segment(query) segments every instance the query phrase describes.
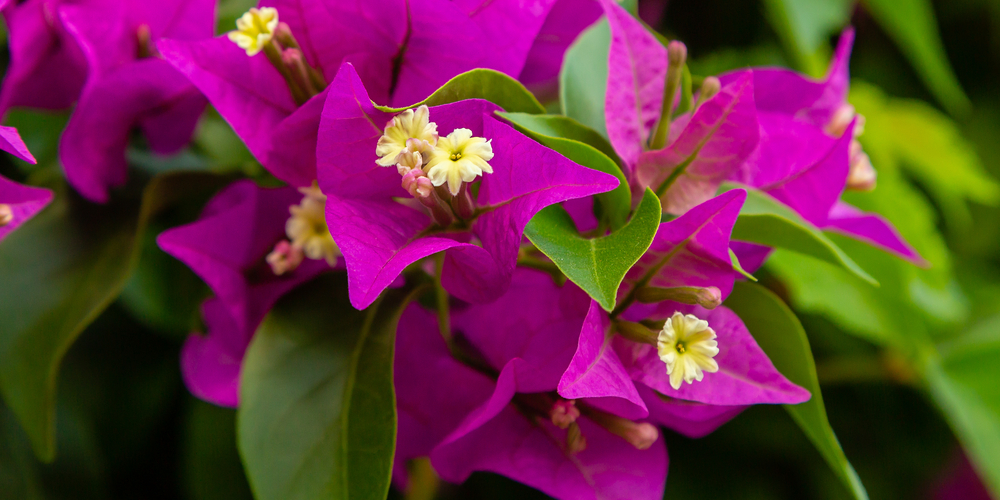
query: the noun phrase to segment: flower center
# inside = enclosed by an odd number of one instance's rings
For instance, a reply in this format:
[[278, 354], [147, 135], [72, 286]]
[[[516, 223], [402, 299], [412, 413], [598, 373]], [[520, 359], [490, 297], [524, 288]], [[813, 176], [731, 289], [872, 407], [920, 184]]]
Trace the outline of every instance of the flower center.
[[14, 217], [12, 209], [10, 205], [6, 204], [0, 204], [0, 227], [6, 226], [12, 222]]
[[682, 382], [692, 383], [703, 379], [705, 372], [713, 373], [718, 371], [718, 364], [714, 358], [719, 352], [716, 334], [709, 326], [707, 322], [692, 315], [685, 315], [676, 311], [673, 316], [667, 319], [657, 338], [658, 355], [665, 364], [671, 385], [675, 390], [680, 388]]
[[271, 40], [279, 22], [277, 9], [270, 7], [252, 8], [241, 16], [236, 22], [237, 29], [228, 33], [228, 38], [246, 51], [248, 56], [253, 56], [262, 51]]
[[460, 152], [456, 152], [451, 154], [449, 158], [450, 158], [451, 161], [457, 161], [462, 158], [462, 154]]
[[341, 253], [330, 233], [325, 217], [325, 206], [326, 198], [315, 183], [307, 188], [300, 188], [303, 198], [300, 204], [291, 206], [289, 210], [291, 216], [286, 223], [286, 234], [290, 241], [280, 241], [266, 258], [276, 276], [295, 270], [305, 257], [314, 260], [325, 260], [331, 267], [336, 265]]

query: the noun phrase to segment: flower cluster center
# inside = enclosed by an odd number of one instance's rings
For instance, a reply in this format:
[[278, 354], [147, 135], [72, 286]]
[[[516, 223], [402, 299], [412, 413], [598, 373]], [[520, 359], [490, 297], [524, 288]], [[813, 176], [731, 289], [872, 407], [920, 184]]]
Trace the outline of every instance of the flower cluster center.
[[291, 206], [289, 210], [291, 216], [286, 223], [286, 234], [290, 241], [281, 241], [266, 258], [276, 276], [295, 270], [305, 257], [314, 260], [325, 260], [331, 267], [335, 265], [341, 253], [330, 233], [325, 217], [325, 209], [326, 197], [315, 183], [311, 187], [298, 189], [304, 195], [300, 204]]
[[236, 21], [237, 29], [228, 33], [228, 38], [246, 51], [248, 56], [253, 56], [260, 52], [271, 40], [279, 22], [277, 9], [270, 7], [252, 8]]

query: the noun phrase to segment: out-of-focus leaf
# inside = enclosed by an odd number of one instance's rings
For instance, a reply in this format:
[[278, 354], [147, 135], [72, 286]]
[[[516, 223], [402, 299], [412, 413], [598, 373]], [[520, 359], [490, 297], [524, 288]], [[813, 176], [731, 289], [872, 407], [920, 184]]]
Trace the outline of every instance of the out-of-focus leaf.
[[182, 474], [188, 497], [192, 500], [252, 500], [252, 495], [239, 458], [236, 444], [235, 411], [231, 409], [218, 407], [192, 398], [186, 417], [183, 442], [183, 466]]
[[322, 498], [384, 500], [388, 491], [395, 446], [396, 420], [393, 381], [393, 356], [396, 325], [406, 302], [398, 290], [364, 312], [351, 309], [347, 297], [347, 286], [342, 277], [322, 277], [292, 293], [276, 305], [255, 336], [243, 364], [240, 405], [237, 417], [238, 444], [256, 498], [289, 500]]
[[217, 33], [224, 33], [229, 31], [235, 29], [235, 23], [238, 18], [252, 7], [257, 6], [257, 0], [219, 0], [217, 8]]
[[0, 249], [0, 345], [0, 389], [7, 404], [25, 428], [37, 455], [45, 462], [55, 457], [55, 402], [56, 380], [61, 360], [75, 339], [120, 293], [133, 269], [139, 254], [139, 238], [151, 217], [193, 189], [205, 188], [206, 183], [217, 187], [218, 177], [206, 174], [175, 173], [157, 177], [146, 186], [141, 198], [127, 196], [104, 206], [88, 204], [63, 188], [49, 207], [6, 239]]
[[793, 56], [800, 70], [815, 77], [820, 77], [825, 72], [829, 50], [825, 46], [830, 35], [844, 26], [847, 22], [854, 4], [854, 0], [766, 0], [764, 4], [767, 18], [778, 34], [789, 53]]
[[816, 369], [809, 343], [802, 325], [792, 311], [774, 294], [762, 286], [738, 281], [725, 304], [739, 315], [757, 342], [780, 372], [793, 382], [809, 390], [812, 395], [810, 401], [797, 405], [784, 405], [792, 417], [813, 443], [849, 492], [858, 500], [868, 500], [868, 495], [857, 474], [847, 459], [828, 421], [826, 411], [816, 373]]
[[494, 70], [479, 68], [457, 75], [443, 85], [426, 99], [413, 105], [399, 108], [394, 108], [383, 106], [375, 106], [379, 109], [386, 112], [395, 113], [421, 105], [434, 106], [447, 104], [467, 99], [484, 99], [496, 104], [508, 112], [514, 112], [538, 114], [545, 113], [545, 109], [530, 91], [525, 88], [520, 82], [503, 73]]
[[608, 73], [608, 59], [611, 35], [607, 20], [603, 18], [582, 33], [566, 52], [559, 78], [562, 113], [607, 137], [607, 133], [604, 108]]
[[19, 166], [26, 171], [32, 171], [45, 165], [51, 164], [57, 160], [59, 138], [69, 118], [69, 113], [51, 113], [19, 109], [15, 109], [8, 112], [5, 118], [4, 124], [16, 128], [27, 146], [37, 161], [37, 166], [15, 159]]
[[735, 189], [743, 188], [747, 190], [748, 195], [733, 230], [732, 239], [751, 242], [772, 247], [788, 249], [823, 260], [842, 267], [857, 276], [877, 286], [877, 281], [873, 278], [821, 231], [782, 203], [759, 191], [730, 183], [726, 183], [720, 188], [719, 193]]
[[[616, 230], [625, 224], [631, 209], [631, 195], [628, 182], [618, 164], [604, 152], [604, 148], [611, 149], [610, 144], [602, 137], [592, 130], [565, 116], [535, 115], [520, 113], [497, 113], [521, 132], [581, 165], [613, 175], [620, 181], [618, 187], [611, 191], [594, 196], [602, 207], [602, 216], [606, 217], [612, 230]], [[600, 146], [592, 146], [595, 142]]]
[[587, 239], [580, 236], [571, 218], [561, 206], [553, 205], [539, 212], [528, 224], [525, 233], [531, 242], [557, 265], [566, 276], [584, 290], [608, 312], [614, 309], [619, 286], [628, 271], [650, 246], [660, 224], [660, 207], [658, 198], [648, 188], [632, 219], [620, 230], [599, 238]]
[[1000, 322], [1000, 315], [983, 322], [959, 338], [941, 346], [941, 359], [931, 358], [925, 369], [925, 377], [931, 394], [943, 411], [982, 479], [995, 496], [1000, 496], [1000, 390], [996, 382], [1000, 377]]
[[31, 500], [39, 500], [43, 498], [39, 475], [31, 448], [22, 431], [18, 426], [15, 416], [0, 403], [0, 491], [5, 498]]
[[955, 123], [948, 117], [921, 101], [891, 98], [875, 86], [861, 82], [853, 82], [850, 98], [858, 112], [866, 117], [865, 134], [860, 138], [878, 171], [901, 168], [920, 181], [941, 208], [949, 224], [957, 229], [966, 229], [972, 221], [966, 200], [995, 205], [1000, 201], [1000, 184], [988, 175], [971, 144], [966, 141]]
[[894, 41], [941, 104], [952, 114], [964, 114], [970, 109], [970, 102], [961, 87], [949, 63], [938, 31], [932, 6], [930, 0], [863, 0], [867, 9]]

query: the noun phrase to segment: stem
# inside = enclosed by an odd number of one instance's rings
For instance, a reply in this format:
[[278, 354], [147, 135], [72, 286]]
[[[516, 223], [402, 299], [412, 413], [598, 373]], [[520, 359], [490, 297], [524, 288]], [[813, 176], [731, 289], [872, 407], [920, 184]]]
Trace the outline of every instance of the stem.
[[650, 142], [650, 149], [659, 150], [665, 147], [669, 133], [674, 101], [680, 85], [687, 52], [683, 43], [675, 41], [668, 44], [668, 65], [660, 118]]
[[435, 257], [435, 274], [434, 281], [438, 320], [440, 333], [450, 349], [453, 348], [453, 338], [450, 326], [449, 298], [447, 292], [443, 287], [441, 277], [443, 269], [444, 257], [444, 252], [440, 252]]

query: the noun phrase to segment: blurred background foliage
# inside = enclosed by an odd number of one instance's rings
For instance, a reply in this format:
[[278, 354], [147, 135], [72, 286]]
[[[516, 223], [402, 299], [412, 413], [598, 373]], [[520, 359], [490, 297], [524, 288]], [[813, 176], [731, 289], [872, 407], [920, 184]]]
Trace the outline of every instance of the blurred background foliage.
[[[843, 270], [797, 254], [779, 251], [756, 276], [791, 305], [803, 322], [813, 348], [830, 422], [871, 499], [984, 499], [1000, 493], [1000, 183], [1000, 0], [671, 0], [664, 10], [642, 0], [637, 7], [651, 25], [688, 44], [692, 74], [704, 76], [747, 65], [785, 65], [818, 77], [824, 73], [836, 35], [849, 23], [857, 28], [850, 100], [867, 119], [862, 142], [880, 176], [877, 190], [852, 194], [848, 202], [884, 214], [932, 265], [924, 270], [842, 237], [836, 242], [882, 284], [877, 289]], [[138, 181], [107, 207], [91, 208], [70, 194], [15, 236], [34, 253], [20, 253], [18, 269], [0, 266], [0, 318], [8, 321], [17, 314], [4, 308], [3, 295], [30, 288], [54, 321], [0, 332], [0, 346], [8, 346], [33, 333], [46, 339], [25, 358], [0, 347], [0, 385], [25, 373], [43, 373], [28, 391], [0, 408], [0, 499], [250, 499], [236, 447], [235, 412], [195, 400], [182, 386], [177, 355], [185, 334], [200, 329], [197, 306], [209, 291], [195, 275], [155, 247], [154, 238], [162, 229], [193, 220], [205, 198], [237, 174], [272, 182], [221, 118], [210, 110], [201, 121], [194, 144], [178, 156], [164, 160], [135, 149], [129, 153]], [[776, 407], [753, 407], [709, 437], [695, 440], [665, 432], [671, 460], [666, 499], [839, 499], [851, 497], [786, 412]], [[0, 175], [59, 187], [55, 150], [66, 116], [16, 113], [5, 124], [17, 126], [39, 161], [38, 167], [0, 158]], [[476, 474], [464, 486], [442, 485], [440, 498], [545, 498], [531, 489], [491, 474]], [[220, 0], [220, 33], [252, 4], [246, 0]], [[78, 262], [89, 262], [90, 273], [67, 272]], [[45, 246], [74, 254], [44, 254]]]

